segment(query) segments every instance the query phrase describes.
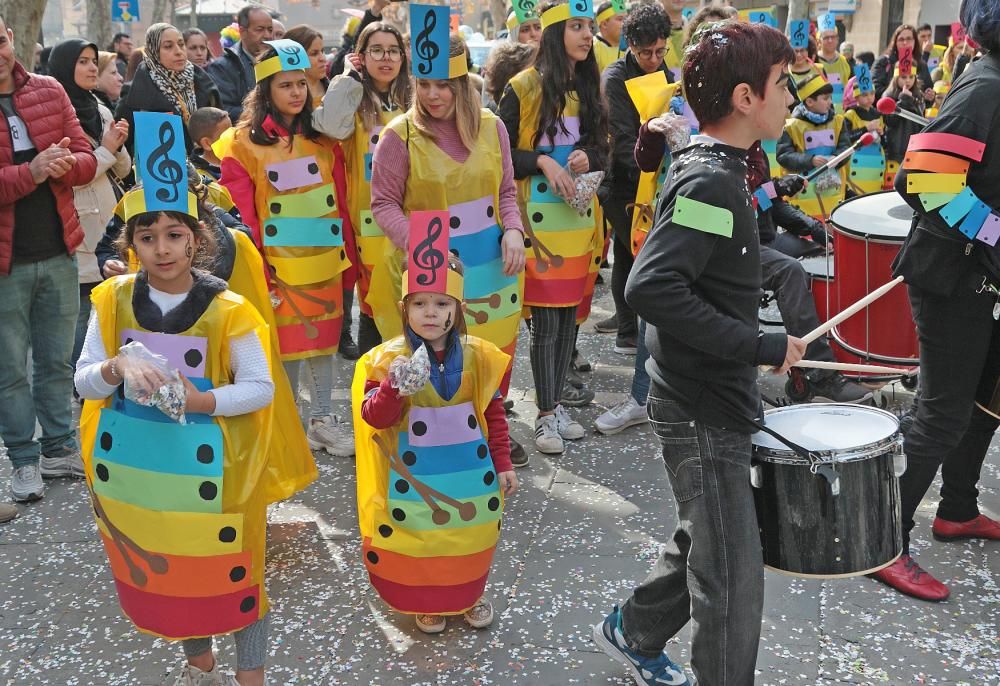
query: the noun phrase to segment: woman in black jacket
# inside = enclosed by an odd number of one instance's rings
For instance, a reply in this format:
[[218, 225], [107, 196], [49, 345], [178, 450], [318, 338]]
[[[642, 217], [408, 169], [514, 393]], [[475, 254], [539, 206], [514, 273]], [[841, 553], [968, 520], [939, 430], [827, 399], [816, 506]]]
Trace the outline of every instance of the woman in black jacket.
[[917, 47], [916, 30], [912, 25], [903, 24], [896, 28], [888, 45], [884, 52], [877, 60], [872, 69], [872, 80], [876, 92], [881, 93], [887, 89], [893, 80], [893, 75], [901, 48], [910, 47], [913, 57], [913, 68], [918, 78], [924, 87], [923, 98], [929, 102], [933, 102], [935, 97], [932, 87], [933, 83], [926, 63], [920, 59], [920, 53]]
[[134, 112], [139, 111], [164, 112], [180, 115], [184, 122], [187, 147], [190, 152], [192, 144], [186, 128], [190, 116], [196, 109], [207, 106], [220, 107], [220, 98], [218, 89], [207, 73], [188, 60], [181, 33], [172, 24], [158, 23], [149, 27], [146, 33], [146, 40], [142, 63], [137, 70], [128, 93], [119, 104], [116, 113], [117, 119], [126, 119], [130, 126], [126, 146], [130, 153], [134, 152]]

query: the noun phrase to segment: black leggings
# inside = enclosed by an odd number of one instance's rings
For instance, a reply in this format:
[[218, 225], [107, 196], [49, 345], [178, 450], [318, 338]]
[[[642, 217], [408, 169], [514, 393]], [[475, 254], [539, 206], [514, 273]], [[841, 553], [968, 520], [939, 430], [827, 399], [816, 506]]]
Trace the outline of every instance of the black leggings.
[[532, 317], [530, 350], [530, 358], [536, 393], [536, 404], [540, 412], [552, 412], [558, 404], [573, 354], [576, 337], [576, 307], [541, 307], [531, 306]]

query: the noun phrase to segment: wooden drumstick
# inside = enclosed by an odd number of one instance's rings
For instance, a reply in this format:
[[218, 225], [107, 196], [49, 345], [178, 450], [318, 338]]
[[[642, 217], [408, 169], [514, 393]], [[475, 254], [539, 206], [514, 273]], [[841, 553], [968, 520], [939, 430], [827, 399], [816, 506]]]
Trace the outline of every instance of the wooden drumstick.
[[804, 368], [826, 369], [847, 372], [857, 372], [862, 373], [905, 376], [908, 377], [917, 374], [919, 370], [919, 367], [901, 368], [863, 364], [820, 361], [808, 360], [802, 360], [792, 366]]
[[879, 298], [903, 281], [904, 276], [899, 276], [869, 294], [802, 337], [803, 342], [808, 344], [814, 341]]

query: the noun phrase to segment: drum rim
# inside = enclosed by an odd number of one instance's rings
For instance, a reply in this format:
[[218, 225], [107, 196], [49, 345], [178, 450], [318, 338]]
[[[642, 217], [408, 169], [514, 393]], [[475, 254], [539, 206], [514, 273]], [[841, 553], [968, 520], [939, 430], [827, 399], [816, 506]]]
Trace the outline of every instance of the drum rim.
[[[773, 409], [765, 411], [765, 420], [768, 415], [792, 411], [809, 411], [805, 408], [838, 408], [852, 410], [862, 410], [866, 413], [880, 414], [896, 421], [897, 430], [892, 434], [873, 442], [838, 450], [812, 450], [820, 462], [833, 465], [860, 461], [877, 458], [886, 453], [894, 454], [902, 451], [902, 436], [899, 427], [899, 419], [894, 414], [880, 408], [844, 403], [812, 403], [807, 405], [798, 405]], [[752, 443], [752, 455], [755, 460], [777, 464], [809, 466], [809, 461], [803, 458], [789, 448], [771, 448]]]
[[[855, 229], [845, 226], [835, 220], [835, 216], [839, 208], [852, 202], [891, 193], [899, 195], [895, 190], [885, 190], [849, 199], [842, 202], [830, 213], [829, 222], [833, 227], [835, 231], [853, 237], [865, 238], [872, 242], [888, 244], [901, 244], [905, 242], [906, 234], [898, 237], [894, 235], [890, 236], [882, 234], [867, 232], [865, 230]], [[906, 205], [905, 200], [901, 204]]]

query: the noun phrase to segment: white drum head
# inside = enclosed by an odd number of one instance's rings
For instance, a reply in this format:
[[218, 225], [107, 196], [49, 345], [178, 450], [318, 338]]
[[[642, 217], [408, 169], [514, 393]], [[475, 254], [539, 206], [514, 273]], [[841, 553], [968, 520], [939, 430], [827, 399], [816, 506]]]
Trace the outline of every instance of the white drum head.
[[[899, 422], [895, 416], [877, 408], [844, 404], [809, 404], [779, 408], [765, 413], [765, 425], [795, 443], [809, 450], [836, 451], [847, 451], [886, 440], [898, 432]], [[762, 430], [752, 436], [752, 444], [768, 449], [786, 451], [790, 448]]]
[[829, 218], [836, 229], [849, 234], [902, 243], [910, 230], [913, 215], [913, 211], [896, 191], [890, 191], [870, 194], [846, 201], [837, 206]]
[[806, 273], [810, 276], [816, 278], [822, 278], [826, 280], [830, 280], [835, 276], [834, 261], [833, 255], [828, 258], [825, 256], [815, 256], [817, 257], [802, 258], [800, 261]]

